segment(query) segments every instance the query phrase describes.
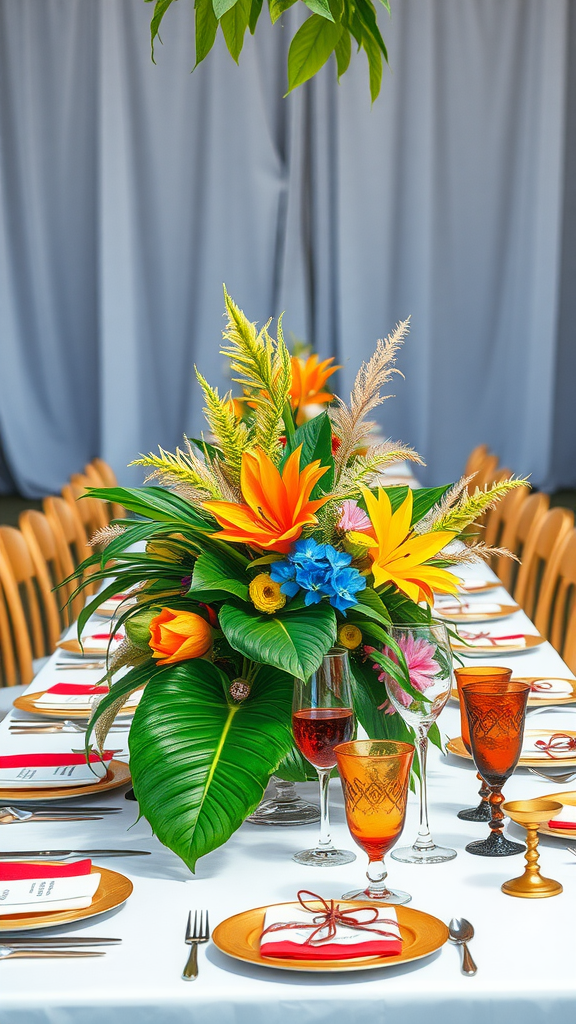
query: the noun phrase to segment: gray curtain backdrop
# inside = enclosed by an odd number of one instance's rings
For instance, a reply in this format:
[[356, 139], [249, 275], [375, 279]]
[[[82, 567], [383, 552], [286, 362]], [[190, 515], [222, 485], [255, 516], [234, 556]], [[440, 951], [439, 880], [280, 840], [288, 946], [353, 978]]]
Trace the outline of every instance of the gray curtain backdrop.
[[[149, 5], [132, 0], [0, 0], [0, 481], [32, 498], [54, 490], [97, 453], [110, 462], [124, 482], [139, 483], [140, 473], [124, 468], [140, 451], [177, 445], [183, 433], [201, 430], [203, 410], [192, 366], [226, 389], [220, 343], [223, 281], [250, 318], [261, 322], [285, 309], [285, 327], [343, 363], [339, 390], [348, 388], [361, 361], [398, 320], [412, 314], [412, 331], [399, 363], [405, 374], [380, 416], [386, 434], [413, 444], [426, 458], [425, 482], [438, 483], [458, 476], [469, 449], [486, 440], [514, 472], [529, 473], [539, 486], [575, 485], [573, 274], [576, 204], [573, 198], [576, 133], [572, 124], [576, 76], [569, 64], [569, 32], [576, 33], [566, 0], [393, 0], [393, 17], [380, 19], [391, 54], [380, 98], [370, 106], [365, 58], [359, 54], [339, 86], [331, 64], [310, 84], [284, 100], [286, 50], [292, 31], [262, 23], [235, 66], [221, 43], [193, 75], [193, 4], [184, 0], [168, 12], [154, 66], [149, 55]], [[299, 13], [292, 9], [283, 18], [291, 30]]]

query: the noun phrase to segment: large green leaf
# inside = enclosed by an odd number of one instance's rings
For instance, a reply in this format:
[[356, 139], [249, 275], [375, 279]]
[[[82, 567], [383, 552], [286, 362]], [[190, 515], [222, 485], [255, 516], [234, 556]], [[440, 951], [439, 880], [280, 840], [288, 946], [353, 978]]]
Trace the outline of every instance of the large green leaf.
[[[151, 52], [153, 63], [154, 61], [154, 47], [155, 39], [157, 38], [161, 41], [159, 33], [160, 24], [166, 12], [174, 1], [175, 0], [156, 0], [151, 21]], [[146, 2], [154, 2], [154, 0], [146, 0]]]
[[169, 521], [207, 532], [213, 532], [215, 527], [214, 520], [206, 515], [201, 515], [199, 511], [186, 500], [173, 492], [160, 487], [150, 487], [141, 488], [88, 488], [86, 495], [107, 501], [120, 504], [128, 510], [156, 521]]
[[332, 488], [334, 475], [334, 462], [332, 454], [332, 432], [330, 420], [328, 414], [324, 412], [298, 427], [287, 439], [285, 451], [281, 463], [282, 469], [291, 453], [301, 446], [300, 465], [301, 469], [318, 459], [322, 466], [327, 466], [328, 470], [317, 483], [310, 497], [316, 497], [320, 494], [328, 492]]
[[[251, 0], [235, 0], [221, 17], [220, 23], [227, 47], [231, 56], [237, 62], [243, 46], [245, 32], [249, 25], [251, 12]], [[218, 0], [214, 0], [215, 5]]]
[[223, 16], [223, 15], [236, 5], [241, 0], [212, 0], [213, 8], [215, 16], [219, 21]]
[[136, 711], [130, 733], [130, 764], [135, 793], [142, 812], [161, 841], [181, 857], [193, 872], [198, 859], [226, 842], [261, 799], [269, 777], [292, 746], [290, 719], [293, 683], [290, 676], [270, 668], [260, 669], [247, 699], [241, 704], [233, 704], [227, 696], [229, 680], [215, 665], [196, 659], [166, 669], [154, 677], [148, 684]]
[[231, 594], [245, 601], [248, 601], [248, 585], [246, 576], [235, 561], [227, 557], [225, 551], [214, 551], [208, 550], [199, 556], [195, 563], [191, 585], [188, 592], [192, 595], [202, 599], [199, 594], [204, 591], [216, 593], [220, 592], [222, 597], [226, 594]]
[[337, 632], [335, 611], [327, 604], [323, 603], [301, 611], [280, 612], [274, 615], [260, 614], [253, 610], [230, 603], [223, 606], [219, 614], [219, 624], [231, 646], [249, 659], [260, 663], [275, 666], [300, 679], [307, 679], [317, 670], [324, 656], [336, 641]]
[[[210, 51], [214, 43], [218, 25], [218, 21], [215, 15], [211, 0], [195, 0], [195, 38], [196, 66], [201, 63]], [[201, 444], [194, 439], [189, 439], [196, 444]]]
[[288, 82], [290, 91], [314, 76], [326, 62], [335, 48], [342, 33], [342, 26], [329, 21], [317, 14], [312, 14], [297, 31], [290, 45], [288, 56]]
[[275, 23], [285, 10], [289, 9], [298, 0], [269, 0], [269, 12], [272, 23]]
[[328, 0], [304, 0], [304, 2], [309, 9], [315, 13], [331, 21], [335, 20], [333, 17]]

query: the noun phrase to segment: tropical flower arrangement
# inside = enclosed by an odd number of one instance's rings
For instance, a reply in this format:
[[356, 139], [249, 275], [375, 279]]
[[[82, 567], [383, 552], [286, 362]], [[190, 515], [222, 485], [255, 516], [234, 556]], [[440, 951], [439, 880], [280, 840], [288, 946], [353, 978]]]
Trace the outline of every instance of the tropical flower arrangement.
[[[197, 859], [224, 843], [259, 803], [272, 772], [295, 781], [306, 777], [305, 767], [291, 740], [291, 705], [294, 678], [308, 679], [336, 643], [349, 649], [356, 716], [370, 737], [408, 739], [412, 734], [399, 715], [389, 714], [380, 674], [387, 672], [405, 692], [421, 699], [427, 685], [426, 651], [399, 647], [388, 633], [391, 623], [428, 623], [434, 593], [456, 592], [452, 564], [487, 555], [486, 545], [448, 546], [470, 523], [520, 481], [508, 480], [484, 491], [469, 492], [466, 478], [454, 486], [418, 489], [379, 486], [379, 473], [398, 460], [422, 461], [405, 445], [375, 440], [370, 415], [383, 400], [382, 389], [396, 371], [393, 362], [409, 326], [402, 322], [359, 370], [348, 404], [326, 390], [332, 362], [290, 356], [278, 321], [277, 338], [249, 321], [225, 291], [227, 322], [224, 351], [242, 393], [238, 399], [221, 395], [198, 373], [210, 434], [186, 441], [185, 449], [139, 458], [162, 486], [91, 490], [90, 495], [123, 505], [129, 514], [96, 535], [101, 548], [79, 568], [80, 587], [103, 580], [103, 589], [87, 603], [79, 619], [79, 635], [99, 603], [120, 592], [130, 596], [117, 619], [127, 638], [108, 662], [110, 689], [93, 714], [88, 733], [102, 750], [108, 729], [130, 694], [144, 685], [129, 737], [131, 774], [140, 809], [162, 842], [194, 869]], [[304, 418], [309, 405], [325, 409], [310, 419]]]

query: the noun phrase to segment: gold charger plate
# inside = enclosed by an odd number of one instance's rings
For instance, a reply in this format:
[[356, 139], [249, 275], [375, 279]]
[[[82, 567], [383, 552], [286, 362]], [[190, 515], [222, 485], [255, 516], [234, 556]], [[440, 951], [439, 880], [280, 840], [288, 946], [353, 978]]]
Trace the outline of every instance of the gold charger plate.
[[[528, 755], [522, 755], [517, 763], [521, 767], [543, 767], [547, 766], [572, 767], [576, 768], [576, 754], [570, 758], [555, 758], [532, 757]], [[471, 754], [469, 754], [465, 747], [461, 736], [448, 740], [446, 747], [447, 751], [457, 756], [462, 757], [468, 760], [472, 760]], [[529, 736], [546, 738], [551, 735], [552, 730], [525, 730], [525, 736]], [[576, 732], [562, 729], [563, 734], [573, 738], [576, 737]]]
[[[77, 718], [87, 720], [91, 714], [91, 709], [80, 709], [67, 706], [63, 706], [59, 708], [53, 705], [50, 708], [46, 707], [42, 708], [37, 706], [35, 702], [47, 691], [37, 691], [30, 693], [24, 694], [14, 699], [13, 706], [18, 709], [34, 715], [39, 715], [43, 717], [63, 719], [63, 717], [71, 719]], [[133, 715], [137, 706], [135, 705], [127, 709], [125, 705], [118, 717], [120, 719], [128, 715]]]
[[440, 619], [457, 623], [469, 623], [493, 621], [501, 620], [510, 616], [519, 610], [520, 606], [517, 604], [504, 605], [502, 604], [499, 611], [490, 613], [476, 614], [472, 612], [443, 614], [440, 608], [434, 608], [434, 617]]
[[[217, 948], [233, 958], [271, 968], [310, 972], [340, 972], [381, 968], [409, 962], [428, 956], [444, 945], [448, 939], [448, 929], [442, 921], [426, 913], [402, 906], [395, 907], [403, 942], [403, 950], [400, 955], [384, 957], [378, 956], [339, 960], [317, 961], [261, 957], [259, 946], [265, 914], [269, 907], [263, 906], [235, 915], [220, 923], [213, 932], [212, 938]], [[345, 909], [369, 905], [366, 901], [342, 901], [338, 904]], [[288, 910], [298, 908], [299, 904], [289, 902], [272, 906], [285, 906]]]
[[[572, 829], [550, 829], [547, 825], [543, 824], [538, 827], [538, 832], [550, 836], [560, 838], [568, 838], [576, 841], [576, 828]], [[550, 800], [555, 800], [567, 806], [576, 806], [576, 791], [564, 791], [550, 794], [545, 794], [545, 799]]]
[[[99, 885], [89, 907], [75, 910], [22, 914], [0, 917], [0, 933], [54, 927], [90, 918], [116, 908], [124, 903], [129, 897], [133, 890], [133, 883], [121, 873], [104, 868], [92, 866], [92, 873], [100, 873], [101, 877]], [[46, 862], [41, 863], [46, 867]]]
[[502, 645], [495, 646], [491, 645], [470, 647], [451, 641], [451, 647], [454, 652], [469, 657], [499, 656], [513, 654], [523, 653], [532, 649], [545, 643], [545, 638], [539, 635], [528, 635], [524, 634], [526, 644], [522, 647], [512, 644], [506, 646]]
[[[576, 701], [576, 679], [570, 679], [561, 677], [545, 676], [538, 676], [536, 677], [512, 677], [510, 682], [526, 682], [530, 684], [545, 679], [555, 679], [572, 684], [572, 693], [568, 695], [552, 697], [548, 699], [538, 698], [530, 696], [528, 700], [528, 707], [543, 707], [559, 705]], [[459, 697], [457, 688], [453, 688], [451, 692], [451, 697], [459, 704]]]
[[485, 581], [481, 587], [471, 587], [466, 584], [458, 584], [458, 592], [470, 596], [477, 594], [483, 594], [493, 590], [502, 587], [502, 583], [498, 580], [493, 581]]
[[[104, 649], [100, 646], [94, 647], [87, 644], [81, 646], [78, 640], [74, 639], [57, 641], [55, 646], [60, 649], [80, 657], [98, 657], [105, 661], [107, 655], [108, 649]], [[111, 650], [114, 651], [114, 645]]]
[[98, 783], [85, 785], [58, 787], [17, 787], [9, 788], [0, 786], [0, 801], [7, 803], [14, 803], [18, 804], [29, 801], [43, 801], [69, 799], [102, 793], [119, 787], [131, 781], [129, 766], [123, 762], [114, 759], [110, 762], [107, 774]]

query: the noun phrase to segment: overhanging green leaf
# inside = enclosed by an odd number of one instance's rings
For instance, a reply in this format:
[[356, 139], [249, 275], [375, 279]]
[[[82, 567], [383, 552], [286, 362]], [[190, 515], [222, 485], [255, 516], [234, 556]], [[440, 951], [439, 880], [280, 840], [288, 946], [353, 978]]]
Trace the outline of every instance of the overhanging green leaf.
[[227, 47], [233, 59], [237, 62], [243, 46], [244, 36], [249, 24], [251, 11], [251, 0], [235, 0], [234, 5], [228, 9], [220, 18], [220, 23]]
[[338, 80], [347, 71], [351, 58], [351, 36], [349, 31], [345, 27], [335, 48], [335, 53], [337, 64], [337, 72]]
[[[218, 26], [218, 21], [215, 15], [211, 0], [195, 0], [195, 37], [196, 67], [200, 64], [211, 50], [214, 43]], [[195, 439], [188, 439], [204, 451], [204, 443]], [[208, 444], [207, 449], [212, 447]]]
[[284, 11], [290, 8], [298, 0], [270, 0], [269, 5], [270, 18], [272, 23], [275, 23]]
[[234, 7], [241, 0], [212, 0], [213, 9], [215, 15], [218, 20], [222, 18], [224, 14]]
[[289, 92], [315, 75], [326, 62], [335, 48], [342, 33], [342, 26], [329, 21], [324, 17], [313, 13], [298, 30], [291, 43], [288, 55], [288, 74]]
[[231, 646], [249, 659], [260, 663], [277, 667], [300, 679], [307, 679], [314, 673], [321, 663], [324, 656], [336, 641], [337, 630], [334, 610], [325, 603], [319, 604], [312, 610], [282, 612], [275, 615], [259, 614], [254, 610], [230, 603], [223, 606], [219, 614], [219, 624]]
[[[161, 41], [159, 34], [159, 30], [161, 22], [166, 12], [174, 0], [156, 0], [156, 1], [151, 21], [151, 56], [154, 63], [154, 47], [155, 39], [157, 38]], [[147, 2], [152, 2], [152, 0], [147, 0]]]
[[316, 14], [333, 22], [335, 20], [333, 17], [328, 0], [304, 0], [304, 2], [308, 8]]

